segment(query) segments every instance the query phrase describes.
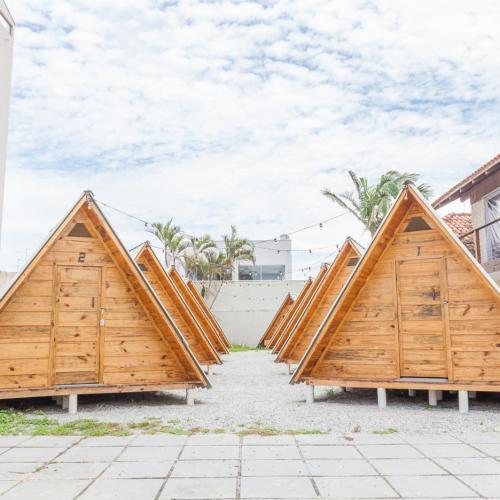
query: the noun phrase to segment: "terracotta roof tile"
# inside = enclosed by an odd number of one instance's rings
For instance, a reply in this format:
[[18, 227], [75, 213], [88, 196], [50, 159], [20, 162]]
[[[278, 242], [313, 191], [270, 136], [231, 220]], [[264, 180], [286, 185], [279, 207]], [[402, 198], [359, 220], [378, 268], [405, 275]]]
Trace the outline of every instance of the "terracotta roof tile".
[[[470, 213], [460, 213], [452, 212], [442, 217], [443, 220], [458, 237], [469, 232], [473, 229], [472, 221], [472, 217]], [[473, 255], [475, 252], [474, 238], [472, 234], [460, 239]]]
[[435, 209], [439, 208], [452, 201], [458, 198], [461, 190], [470, 183], [472, 183], [479, 177], [488, 173], [488, 171], [494, 167], [500, 167], [500, 154], [497, 154], [496, 156], [477, 169], [435, 200], [432, 205]]

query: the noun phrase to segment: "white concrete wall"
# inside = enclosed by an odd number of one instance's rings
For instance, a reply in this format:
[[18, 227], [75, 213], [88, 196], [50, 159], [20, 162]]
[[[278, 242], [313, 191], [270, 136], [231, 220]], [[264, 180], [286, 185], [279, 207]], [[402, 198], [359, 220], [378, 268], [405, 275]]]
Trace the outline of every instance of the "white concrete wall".
[[6, 156], [8, 125], [12, 63], [13, 40], [14, 30], [14, 24], [12, 19], [3, 0], [0, 0], [0, 231], [1, 227], [3, 210], [4, 189], [6, 162]]
[[[242, 281], [224, 282], [221, 288], [220, 282], [214, 284], [206, 299], [224, 331], [231, 343], [248, 345], [255, 347], [272, 319], [276, 311], [281, 304], [286, 294], [290, 292], [293, 296], [297, 295], [304, 285], [305, 280], [285, 280], [281, 281]], [[202, 287], [198, 282], [198, 288]]]

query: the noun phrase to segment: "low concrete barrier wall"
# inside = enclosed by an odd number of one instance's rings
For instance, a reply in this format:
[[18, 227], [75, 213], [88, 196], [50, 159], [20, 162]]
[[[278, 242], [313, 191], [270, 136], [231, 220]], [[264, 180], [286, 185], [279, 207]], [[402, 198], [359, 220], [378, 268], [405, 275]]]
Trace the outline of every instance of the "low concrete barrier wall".
[[[215, 282], [205, 298], [220, 323], [231, 343], [256, 346], [258, 342], [285, 296], [289, 292], [294, 296], [298, 294], [306, 280], [288, 280], [284, 281], [236, 281], [220, 283]], [[196, 284], [201, 290], [201, 282]]]

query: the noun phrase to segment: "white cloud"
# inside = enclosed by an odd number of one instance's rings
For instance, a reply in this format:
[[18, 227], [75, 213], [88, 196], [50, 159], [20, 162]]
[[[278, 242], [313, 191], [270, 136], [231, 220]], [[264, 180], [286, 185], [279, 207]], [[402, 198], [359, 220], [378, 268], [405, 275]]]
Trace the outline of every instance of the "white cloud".
[[[174, 218], [189, 231], [208, 231], [218, 237], [233, 222], [248, 237], [267, 238], [342, 212], [319, 194], [323, 187], [348, 190], [347, 168], [373, 178], [390, 168], [419, 172], [438, 194], [498, 151], [500, 58], [497, 22], [500, 6], [496, 1], [346, 2], [285, 0], [264, 2], [221, 2], [141, 0], [55, 1], [18, 0], [10, 5], [17, 24], [2, 261], [3, 268], [15, 268], [27, 248], [32, 250], [84, 188], [94, 189], [97, 198], [148, 219]], [[342, 241], [348, 234], [367, 240], [356, 222], [346, 216], [329, 225], [294, 236], [296, 248], [317, 247]], [[120, 235], [131, 246], [147, 236], [139, 224], [110, 213]], [[297, 268], [317, 260], [321, 256], [294, 256]]]

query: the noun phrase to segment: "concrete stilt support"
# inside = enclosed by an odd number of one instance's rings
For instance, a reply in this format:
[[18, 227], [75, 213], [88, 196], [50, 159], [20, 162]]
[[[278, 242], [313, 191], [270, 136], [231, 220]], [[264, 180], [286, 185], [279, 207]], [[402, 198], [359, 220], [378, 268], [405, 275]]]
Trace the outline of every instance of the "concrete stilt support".
[[386, 408], [387, 404], [386, 389], [384, 388], [377, 388], [377, 397], [378, 409], [382, 409]]
[[63, 410], [67, 410], [69, 407], [69, 396], [63, 396], [61, 399], [61, 406]]
[[415, 397], [416, 395], [416, 390], [414, 389], [409, 389], [408, 392], [409, 397]]
[[443, 392], [442, 390], [438, 390], [436, 391], [437, 395], [437, 400], [439, 401], [443, 400]]
[[428, 402], [430, 406], [437, 406], [438, 397], [437, 396], [437, 391], [435, 390], [429, 390], [428, 393]]
[[209, 364], [207, 365], [206, 374], [209, 376], [211, 376], [211, 365]]
[[292, 368], [290, 363], [287, 363], [287, 366], [288, 374], [291, 374], [292, 372]]
[[341, 392], [347, 392], [347, 388], [345, 387], [340, 387]]
[[78, 404], [78, 395], [76, 394], [72, 394], [67, 397], [68, 411], [68, 413], [73, 415], [77, 414]]
[[65, 399], [61, 396], [58, 396], [54, 397], [54, 398], [56, 405], [61, 406], [63, 405], [63, 399]]
[[469, 409], [469, 403], [468, 392], [466, 391], [461, 391], [463, 390], [459, 391], [458, 392], [459, 412], [463, 414], [468, 413]]
[[309, 404], [313, 404], [314, 402], [314, 385], [309, 384], [307, 385], [306, 386], [306, 403]]
[[189, 406], [194, 406], [194, 394], [193, 389], [186, 389], [186, 404]]
[[476, 399], [477, 397], [477, 392], [475, 391], [470, 391], [468, 392], [469, 398], [470, 399]]

